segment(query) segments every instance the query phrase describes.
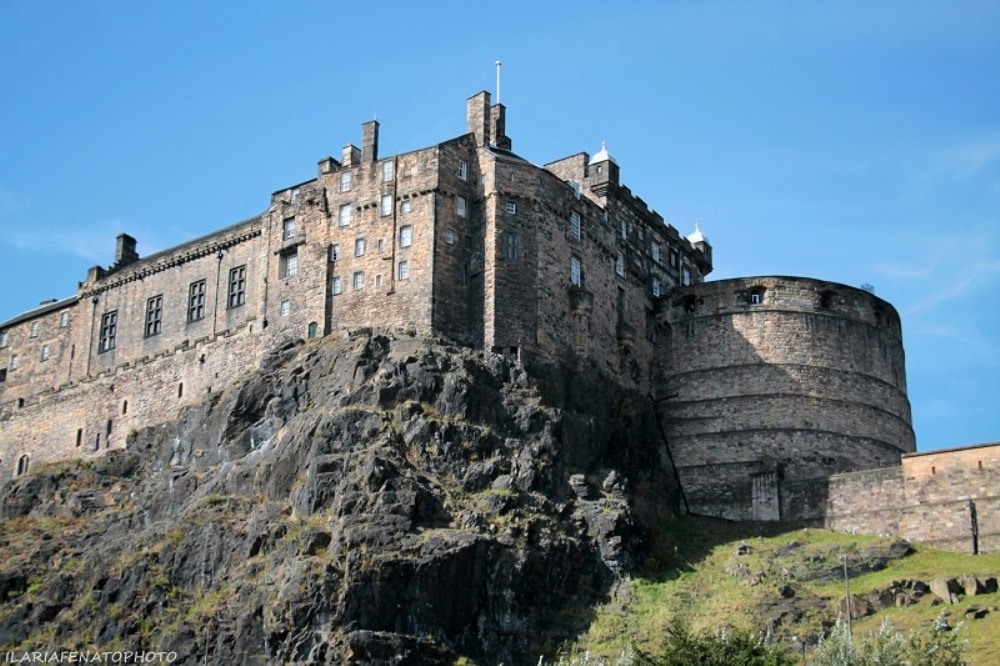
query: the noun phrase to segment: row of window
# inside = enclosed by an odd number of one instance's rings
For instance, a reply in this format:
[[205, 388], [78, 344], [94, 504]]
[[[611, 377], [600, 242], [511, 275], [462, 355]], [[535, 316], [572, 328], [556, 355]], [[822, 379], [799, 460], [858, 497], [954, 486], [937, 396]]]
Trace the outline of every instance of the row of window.
[[[40, 329], [40, 322], [35, 321], [30, 326], [29, 335], [32, 339], [38, 337]], [[61, 328], [65, 328], [69, 326], [70, 316], [69, 312], [67, 311], [61, 313], [59, 327]], [[0, 348], [5, 348], [9, 346], [9, 332], [5, 331], [0, 334]]]
[[[583, 281], [582, 262], [577, 256], [571, 256], [570, 263], [570, 284], [577, 287], [583, 287]], [[652, 277], [650, 285], [652, 294], [655, 298], [661, 296], [662, 290], [662, 285], [658, 277]], [[624, 274], [624, 256], [619, 252], [615, 265], [616, 273], [622, 277]], [[682, 272], [682, 284], [686, 285], [690, 283], [690, 271], [685, 267]], [[761, 302], [759, 300], [751, 302]]]
[[[187, 321], [191, 323], [204, 319], [206, 312], [206, 279], [201, 279], [189, 285], [187, 308]], [[227, 300], [228, 308], [234, 308], [244, 305], [246, 301], [246, 265], [231, 269], [229, 274]], [[163, 311], [163, 294], [147, 298], [144, 326], [144, 337], [152, 337], [162, 333]], [[110, 351], [116, 347], [118, 324], [118, 311], [114, 310], [103, 314], [99, 331], [99, 352]]]
[[[345, 169], [340, 176], [340, 190], [342, 193], [351, 191], [353, 187], [353, 172]], [[386, 161], [381, 164], [381, 179], [383, 183], [391, 182], [394, 177], [394, 161]], [[464, 181], [468, 179], [468, 163], [464, 160], [460, 160], [458, 165], [457, 172], [458, 177]], [[292, 201], [294, 204], [297, 191], [293, 191], [293, 196]]]
[[[407, 280], [410, 276], [408, 260], [402, 260], [397, 263], [396, 276], [396, 280]], [[364, 271], [357, 271], [352, 274], [352, 278], [351, 282], [353, 290], [357, 291], [363, 289], [365, 285], [365, 275]], [[333, 295], [339, 295], [343, 293], [343, 282], [341, 276], [332, 276], [330, 284], [330, 290]], [[376, 275], [375, 284], [375, 288], [381, 288], [382, 275]]]

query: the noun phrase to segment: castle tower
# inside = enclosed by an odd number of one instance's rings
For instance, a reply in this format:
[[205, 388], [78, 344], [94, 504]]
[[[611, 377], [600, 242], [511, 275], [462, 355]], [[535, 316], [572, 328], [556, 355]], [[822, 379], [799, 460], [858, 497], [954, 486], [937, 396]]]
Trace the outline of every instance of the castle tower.
[[[829, 282], [791, 276], [731, 279], [678, 288], [672, 292], [660, 318], [668, 330], [666, 376], [661, 407], [667, 436], [691, 512], [734, 519], [819, 519], [825, 503], [826, 478], [832, 473], [899, 464], [901, 454], [916, 450], [906, 386], [899, 316], [890, 304], [865, 291]], [[694, 234], [688, 240], [701, 242]]]

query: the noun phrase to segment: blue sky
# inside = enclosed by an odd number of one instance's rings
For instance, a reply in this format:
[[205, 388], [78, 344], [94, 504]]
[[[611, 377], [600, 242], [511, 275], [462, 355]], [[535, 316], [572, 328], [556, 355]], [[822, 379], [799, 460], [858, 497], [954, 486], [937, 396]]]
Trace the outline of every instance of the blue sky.
[[0, 249], [0, 320], [30, 309], [44, 299], [71, 296], [90, 265], [111, 263], [117, 233], [133, 234], [144, 256], [265, 210], [271, 192], [314, 177], [318, 160], [360, 140], [360, 123], [376, 116], [381, 123], [380, 152], [385, 155], [430, 145], [465, 132], [465, 98], [495, 86], [494, 60], [503, 60], [502, 98], [515, 151], [539, 164], [581, 151], [596, 152], [604, 139], [621, 165], [622, 181], [685, 234], [698, 223], [715, 248], [715, 279], [747, 275], [804, 275], [855, 285], [872, 284], [902, 315], [910, 397], [920, 451], [1000, 439], [1000, 2], [750, 2], [566, 3], [348, 3], [313, 0], [217, 2], [40, 2], [0, 2]]

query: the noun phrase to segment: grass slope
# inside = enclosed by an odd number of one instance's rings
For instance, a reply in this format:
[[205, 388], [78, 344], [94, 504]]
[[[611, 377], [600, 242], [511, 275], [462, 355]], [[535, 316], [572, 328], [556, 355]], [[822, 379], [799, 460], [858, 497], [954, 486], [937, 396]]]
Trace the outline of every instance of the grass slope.
[[[791, 650], [799, 649], [792, 636], [804, 637], [810, 647], [838, 616], [845, 596], [842, 555], [848, 555], [850, 593], [863, 599], [869, 592], [886, 589], [896, 580], [920, 580], [928, 584], [935, 576], [1000, 576], [1000, 554], [970, 556], [915, 546], [912, 554], [895, 558], [880, 557], [897, 539], [842, 534], [778, 524], [740, 523], [688, 517], [666, 525], [653, 538], [652, 554], [639, 575], [623, 583], [614, 599], [600, 608], [587, 633], [581, 636], [575, 648], [608, 657], [616, 656], [630, 643], [648, 651], [660, 648], [668, 626], [685, 621], [693, 630], [713, 632], [724, 627], [768, 631]], [[936, 602], [933, 594], [927, 594], [911, 605], [888, 608], [854, 621], [855, 636], [875, 631], [885, 617], [901, 630], [924, 629], [944, 610], [951, 625], [964, 620], [969, 642], [968, 656], [972, 664], [994, 664], [1000, 655], [1000, 593], [967, 597], [953, 607]], [[994, 609], [983, 619], [966, 621], [964, 613], [971, 605]]]

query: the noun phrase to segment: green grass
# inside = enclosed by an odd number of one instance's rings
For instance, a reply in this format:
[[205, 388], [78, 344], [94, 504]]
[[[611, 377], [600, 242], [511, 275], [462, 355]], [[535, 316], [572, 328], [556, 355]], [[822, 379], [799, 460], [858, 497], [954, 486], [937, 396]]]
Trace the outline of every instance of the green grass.
[[[599, 609], [587, 632], [579, 638], [576, 648], [609, 658], [619, 654], [631, 643], [648, 652], [660, 649], [669, 627], [685, 621], [694, 632], [712, 632], [724, 626], [742, 630], [764, 630], [765, 608], [781, 600], [776, 588], [786, 583], [794, 589], [796, 598], [826, 598], [817, 609], [806, 610], [800, 624], [779, 627], [775, 638], [789, 641], [792, 635], [808, 636], [811, 644], [823, 630], [824, 622], [834, 622], [845, 587], [838, 557], [844, 553], [857, 553], [872, 546], [887, 546], [895, 539], [841, 534], [818, 529], [800, 529], [789, 525], [736, 523], [686, 517], [666, 525], [652, 537], [651, 553], [640, 574], [622, 586], [616, 597]], [[850, 577], [851, 592], [860, 597], [873, 590], [888, 588], [894, 580], [915, 579], [929, 583], [934, 576], [1000, 575], [1000, 554], [973, 556], [945, 552], [917, 546], [913, 555], [891, 561], [883, 570]], [[854, 622], [855, 635], [876, 631], [883, 618], [889, 618], [899, 630], [924, 629], [946, 608], [952, 626], [964, 619], [964, 612], [972, 605], [987, 607], [1000, 605], [1000, 594], [966, 597], [957, 606], [933, 605], [930, 593], [911, 606], [887, 609]], [[967, 620], [970, 659], [973, 664], [990, 664], [990, 655], [1000, 654], [1000, 610], [981, 620]], [[746, 566], [761, 579], [757, 585], [745, 585], [730, 572], [735, 562]], [[736, 556], [739, 544], [749, 545], [749, 554]]]

